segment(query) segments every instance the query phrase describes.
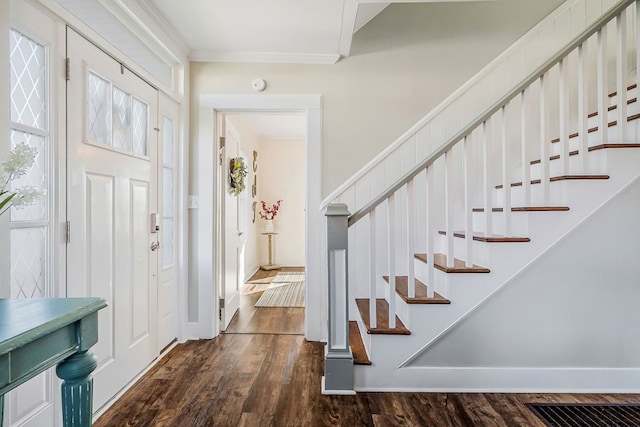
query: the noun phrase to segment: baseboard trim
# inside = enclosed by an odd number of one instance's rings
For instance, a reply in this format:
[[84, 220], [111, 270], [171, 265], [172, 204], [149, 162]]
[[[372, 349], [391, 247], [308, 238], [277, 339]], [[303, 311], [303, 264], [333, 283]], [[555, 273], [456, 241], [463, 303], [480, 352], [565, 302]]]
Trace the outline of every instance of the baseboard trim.
[[393, 370], [384, 374], [381, 369], [377, 370], [369, 366], [356, 367], [354, 389], [358, 392], [448, 392], [471, 393], [621, 393], [640, 393], [640, 368], [454, 368], [413, 367]]

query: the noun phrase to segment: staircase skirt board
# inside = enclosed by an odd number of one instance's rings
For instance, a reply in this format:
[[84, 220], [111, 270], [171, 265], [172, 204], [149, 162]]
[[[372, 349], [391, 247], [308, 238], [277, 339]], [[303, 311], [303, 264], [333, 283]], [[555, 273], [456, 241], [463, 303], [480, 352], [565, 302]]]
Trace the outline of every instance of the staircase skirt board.
[[359, 365], [371, 365], [372, 363], [368, 356], [360, 331], [357, 321], [349, 321], [349, 337], [350, 345], [352, 352], [354, 364]]
[[[568, 211], [571, 209], [567, 206], [532, 206], [530, 207], [512, 207], [511, 210], [513, 212], [547, 212], [564, 211]], [[505, 208], [499, 207], [492, 208], [492, 212], [503, 212]], [[486, 210], [483, 208], [473, 208], [473, 212], [483, 212]]]
[[396, 315], [396, 328], [389, 328], [389, 303], [384, 299], [380, 298], [376, 300], [377, 328], [371, 328], [370, 325], [369, 309], [370, 299], [363, 299], [357, 298], [356, 302], [358, 309], [369, 334], [405, 335], [410, 335], [411, 333], [405, 326], [400, 319]]
[[[456, 258], [454, 260], [454, 267], [447, 267], [446, 262], [446, 254], [438, 253], [434, 253], [434, 265], [437, 269], [446, 273], [487, 273], [491, 272], [488, 268], [475, 265], [472, 267], [466, 267], [464, 261]], [[423, 262], [428, 264], [427, 254], [421, 253], [415, 253], [415, 258]]]
[[[396, 293], [408, 304], [450, 304], [450, 301], [435, 291], [433, 298], [428, 298], [427, 290], [427, 286], [417, 279], [415, 279], [415, 297], [412, 298], [408, 296], [408, 276], [396, 276]], [[389, 276], [383, 276], [384, 280], [389, 284]]]

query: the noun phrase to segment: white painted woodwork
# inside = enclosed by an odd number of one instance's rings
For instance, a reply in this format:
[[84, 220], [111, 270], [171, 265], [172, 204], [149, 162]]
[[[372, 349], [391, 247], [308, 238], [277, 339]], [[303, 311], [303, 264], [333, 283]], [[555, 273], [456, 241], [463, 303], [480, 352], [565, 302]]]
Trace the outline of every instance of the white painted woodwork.
[[[219, 191], [222, 203], [222, 221], [221, 226], [223, 231], [222, 274], [223, 283], [220, 287], [220, 297], [224, 302], [224, 306], [221, 310], [222, 314], [221, 323], [221, 330], [225, 331], [239, 307], [241, 286], [244, 279], [244, 272], [242, 271], [244, 246], [242, 235], [244, 231], [241, 219], [241, 213], [244, 208], [243, 203], [245, 199], [229, 193], [229, 183], [230, 163], [234, 158], [241, 157], [240, 141], [237, 133], [225, 116], [221, 114], [220, 121], [221, 125], [220, 134], [225, 136], [225, 144], [222, 150], [222, 163], [221, 167], [223, 179], [219, 182], [220, 186]], [[246, 158], [244, 163], [249, 164]]]
[[416, 229], [416, 213], [415, 190], [414, 178], [407, 183], [406, 189], [407, 195], [407, 208], [406, 212], [407, 230], [407, 249], [406, 258], [408, 275], [408, 295], [411, 299], [415, 297], [415, 264], [414, 260]]
[[[71, 224], [71, 240], [68, 246], [68, 297], [88, 296], [101, 297], [107, 300], [109, 306], [99, 313], [99, 342], [93, 349], [98, 359], [98, 367], [94, 374], [94, 409], [99, 409], [150, 363], [158, 354], [157, 327], [157, 252], [151, 251], [151, 243], [157, 241], [150, 229], [150, 215], [157, 212], [157, 141], [153, 128], [157, 127], [157, 91], [125, 68], [123, 74], [119, 64], [72, 30], [68, 30], [68, 55], [71, 59], [71, 79], [67, 85], [68, 117], [80, 118], [69, 121], [68, 136], [68, 218]], [[92, 72], [148, 105], [146, 131], [149, 155], [135, 155], [89, 138], [91, 127], [85, 107], [96, 101], [88, 91], [87, 79]]]
[[502, 155], [501, 159], [502, 163], [502, 171], [503, 197], [503, 216], [504, 230], [503, 234], [506, 236], [511, 236], [511, 197], [512, 193], [511, 180], [511, 169], [512, 165], [511, 152], [511, 147], [507, 139], [507, 123], [506, 112], [507, 106], [503, 106], [500, 113], [500, 139]]
[[[396, 204], [395, 195], [391, 195], [387, 200], [387, 206], [388, 210], [387, 215], [387, 240], [388, 246], [387, 250], [388, 256], [389, 286], [389, 297], [388, 301], [389, 305], [389, 317], [388, 324], [390, 329], [396, 328], [396, 294], [395, 290], [396, 286], [396, 251], [395, 249], [397, 244], [396, 209]], [[375, 299], [369, 303], [372, 304], [376, 304]]]
[[332, 318], [330, 323], [333, 329], [330, 335], [332, 341], [328, 343], [330, 350], [345, 350], [349, 348], [348, 331], [348, 326], [347, 293], [345, 290], [347, 286], [347, 251], [344, 249], [332, 249], [329, 253], [330, 270], [334, 273], [333, 278], [328, 282], [333, 284], [332, 300], [330, 302], [332, 309]]
[[[369, 214], [369, 237], [370, 241], [369, 248], [369, 257], [368, 261], [369, 265], [369, 275], [368, 279], [369, 287], [369, 295], [370, 301], [375, 301], [377, 298], [377, 282], [378, 278], [376, 252], [377, 245], [376, 220], [376, 210], [374, 209]], [[377, 328], [377, 308], [376, 304], [370, 303], [369, 306], [369, 315], [371, 328]]]
[[446, 259], [447, 267], [454, 267], [454, 235], [453, 222], [454, 218], [453, 199], [454, 186], [453, 181], [454, 166], [453, 163], [453, 153], [451, 149], [445, 153], [444, 185], [445, 195], [445, 199], [444, 203], [445, 211], [446, 252]]
[[179, 214], [179, 202], [181, 194], [179, 183], [179, 129], [180, 119], [178, 106], [170, 97], [160, 93], [159, 102], [159, 141], [158, 181], [159, 213], [160, 229], [157, 236], [160, 242], [160, 249], [158, 291], [158, 347], [160, 351], [170, 344], [178, 335], [178, 257], [179, 253], [178, 240], [179, 222], [182, 218]]
[[529, 131], [527, 116], [527, 95], [528, 91], [523, 90], [520, 97], [521, 107], [520, 125], [521, 129], [520, 135], [521, 141], [520, 147], [521, 153], [521, 172], [523, 196], [523, 203], [526, 207], [531, 205], [531, 171], [530, 162], [528, 154], [528, 150], [531, 138], [529, 138], [528, 130]]
[[627, 66], [627, 15], [625, 10], [619, 14], [616, 20], [617, 35], [616, 46], [616, 69], [617, 113], [617, 126], [618, 142], [622, 143], [626, 142], [628, 109], [627, 102], [628, 97], [627, 82], [627, 77], [628, 73]]
[[547, 118], [548, 111], [546, 107], [546, 99], [548, 88], [548, 75], [542, 75], [539, 80], [539, 137], [541, 165], [541, 172], [540, 176], [543, 196], [542, 201], [543, 205], [548, 205], [550, 199], [549, 190], [549, 143], [549, 134], [547, 126]]
[[435, 251], [434, 248], [435, 247], [434, 243], [435, 237], [434, 233], [433, 214], [434, 207], [433, 204], [434, 184], [433, 167], [428, 167], [425, 173], [426, 179], [426, 204], [425, 208], [426, 240], [427, 245], [426, 252], [428, 261], [427, 264], [428, 273], [427, 280], [427, 295], [430, 299], [434, 297], [435, 283], [435, 269], [433, 260]]
[[568, 75], [569, 61], [568, 58], [559, 62], [559, 94], [558, 98], [559, 102], [558, 109], [559, 121], [558, 128], [562, 153], [561, 155], [562, 167], [562, 174], [566, 175], [570, 174], [569, 165], [569, 133], [568, 129], [569, 125], [569, 102]]
[[494, 192], [492, 175], [493, 173], [493, 165], [492, 161], [493, 157], [493, 150], [492, 139], [487, 134], [487, 122], [485, 121], [482, 125], [481, 133], [482, 139], [482, 147], [483, 151], [482, 155], [483, 173], [483, 197], [484, 219], [484, 228], [486, 234], [493, 234], [493, 215], [492, 211], [493, 207], [493, 198], [492, 196]]
[[473, 245], [473, 228], [472, 215], [471, 192], [471, 153], [472, 137], [470, 135], [463, 138], [463, 149], [462, 153], [463, 159], [462, 165], [463, 177], [464, 211], [465, 252], [465, 265], [468, 267], [472, 267], [474, 262]]
[[588, 50], [586, 41], [580, 45], [578, 49], [578, 86], [577, 90], [578, 94], [577, 104], [578, 124], [578, 136], [580, 143], [579, 151], [581, 160], [581, 172], [585, 174], [588, 173], [589, 166], [587, 153], [589, 144], [588, 139], [588, 88], [589, 88], [586, 67], [588, 62], [587, 57]]
[[597, 40], [598, 46], [597, 69], [597, 82], [598, 122], [598, 132], [600, 136], [600, 140], [605, 143], [608, 142], [608, 100], [608, 67], [607, 44], [607, 28], [606, 26], [598, 31]]

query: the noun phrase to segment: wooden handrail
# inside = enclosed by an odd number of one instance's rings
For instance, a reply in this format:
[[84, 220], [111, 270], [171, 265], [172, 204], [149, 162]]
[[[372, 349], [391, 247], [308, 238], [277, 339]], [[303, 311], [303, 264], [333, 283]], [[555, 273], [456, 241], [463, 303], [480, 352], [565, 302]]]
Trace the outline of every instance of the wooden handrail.
[[517, 96], [578, 47], [636, 0], [621, 0], [559, 51], [552, 57], [539, 67], [469, 124], [463, 128], [438, 149], [400, 178], [377, 197], [349, 217], [348, 222], [349, 227], [367, 215], [374, 209], [435, 161], [478, 127]]

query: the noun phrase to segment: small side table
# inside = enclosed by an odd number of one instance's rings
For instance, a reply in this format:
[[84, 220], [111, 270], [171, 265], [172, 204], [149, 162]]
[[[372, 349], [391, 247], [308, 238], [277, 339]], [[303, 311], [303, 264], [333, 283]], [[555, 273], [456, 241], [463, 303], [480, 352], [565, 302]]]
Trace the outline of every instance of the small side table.
[[279, 265], [273, 263], [273, 247], [272, 249], [273, 239], [272, 241], [273, 236], [279, 234], [275, 232], [265, 232], [261, 234], [268, 236], [268, 264], [264, 265], [261, 265], [260, 269], [267, 271], [273, 270], [277, 270], [281, 268]]

